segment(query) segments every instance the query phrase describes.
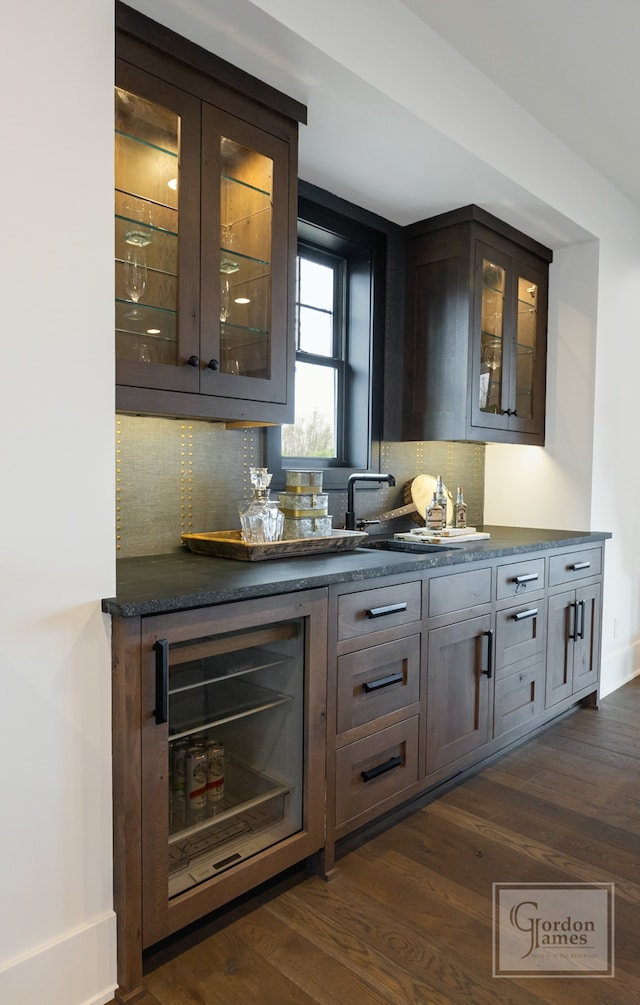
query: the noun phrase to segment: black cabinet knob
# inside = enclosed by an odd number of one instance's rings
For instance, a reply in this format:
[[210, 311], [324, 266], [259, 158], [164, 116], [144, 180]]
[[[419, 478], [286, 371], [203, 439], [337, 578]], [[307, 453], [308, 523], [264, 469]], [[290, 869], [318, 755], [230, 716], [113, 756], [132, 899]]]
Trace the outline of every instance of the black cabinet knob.
[[191, 355], [187, 361], [188, 365], [192, 366], [193, 367], [198, 367], [200, 362], [199, 357], [195, 355]]
[[212, 359], [208, 362], [207, 366], [209, 369], [214, 370], [214, 371], [219, 369], [219, 361], [216, 359]]

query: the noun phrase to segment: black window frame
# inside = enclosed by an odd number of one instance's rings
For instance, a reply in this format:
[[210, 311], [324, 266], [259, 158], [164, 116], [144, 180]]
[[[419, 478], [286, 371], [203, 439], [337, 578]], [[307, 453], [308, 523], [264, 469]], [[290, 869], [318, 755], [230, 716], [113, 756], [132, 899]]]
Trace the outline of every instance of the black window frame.
[[370, 214], [330, 194], [301, 183], [298, 217], [298, 242], [301, 249], [310, 248], [336, 256], [345, 262], [345, 301], [346, 307], [344, 399], [341, 403], [344, 428], [338, 448], [338, 458], [281, 458], [281, 427], [273, 427], [266, 432], [265, 463], [273, 474], [273, 488], [284, 487], [287, 469], [311, 468], [323, 470], [323, 487], [327, 490], [345, 490], [349, 475], [354, 472], [371, 469], [375, 446], [379, 442], [382, 423], [382, 358], [385, 329], [385, 290], [387, 239], [386, 232], [363, 221]]

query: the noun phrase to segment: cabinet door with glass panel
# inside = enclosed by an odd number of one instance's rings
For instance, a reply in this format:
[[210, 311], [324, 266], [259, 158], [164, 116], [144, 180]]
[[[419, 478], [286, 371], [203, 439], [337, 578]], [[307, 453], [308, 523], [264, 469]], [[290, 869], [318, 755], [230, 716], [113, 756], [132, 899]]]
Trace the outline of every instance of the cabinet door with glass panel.
[[326, 593], [322, 589], [304, 594], [301, 599], [273, 598], [147, 619], [143, 636], [142, 721], [142, 776], [143, 946], [148, 946], [321, 848], [324, 834], [324, 758]]
[[117, 381], [119, 385], [198, 392], [199, 384], [198, 368], [187, 364], [199, 354], [199, 185], [200, 103], [196, 98], [119, 60], [115, 102], [115, 306]]
[[[296, 124], [229, 94], [233, 114], [202, 99], [195, 82], [181, 79], [179, 87], [121, 59], [117, 70], [115, 148], [115, 210], [117, 405], [121, 410], [211, 418], [273, 422], [288, 420], [294, 404], [288, 400], [294, 377], [289, 323], [292, 312], [293, 260], [288, 254], [295, 236], [295, 172]], [[269, 123], [265, 129], [251, 121], [252, 115]], [[221, 105], [227, 93], [220, 87]]]
[[499, 249], [477, 240], [475, 256], [474, 344], [471, 419], [473, 426], [542, 435], [544, 430], [547, 294], [546, 275], [536, 262], [520, 261]]

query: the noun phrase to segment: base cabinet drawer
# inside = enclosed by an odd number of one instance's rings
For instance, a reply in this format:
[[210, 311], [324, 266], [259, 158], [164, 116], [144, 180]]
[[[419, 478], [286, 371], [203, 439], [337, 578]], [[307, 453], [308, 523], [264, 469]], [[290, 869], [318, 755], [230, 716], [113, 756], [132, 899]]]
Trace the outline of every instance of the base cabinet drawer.
[[398, 585], [391, 585], [342, 595], [338, 601], [338, 639], [343, 640], [367, 635], [385, 629], [398, 627], [421, 619], [422, 612], [421, 601], [421, 583], [416, 581]]
[[546, 602], [543, 596], [536, 602], [506, 609], [496, 613], [496, 668], [502, 667], [538, 653], [544, 653], [546, 646]]
[[552, 556], [549, 561], [549, 586], [552, 587], [588, 577], [601, 575], [602, 569], [602, 548], [586, 550], [567, 553], [560, 555]]
[[336, 717], [336, 730], [338, 735], [419, 701], [420, 683], [420, 635], [413, 635], [399, 640], [380, 644], [339, 657]]
[[532, 560], [522, 561], [498, 566], [496, 577], [497, 583], [496, 592], [498, 601], [505, 599], [522, 597], [524, 593], [532, 593], [543, 589], [545, 585], [545, 558], [540, 558]]
[[341, 825], [394, 796], [418, 780], [418, 715], [407, 720], [384, 729], [370, 736], [341, 748], [336, 751], [336, 827]]
[[470, 609], [490, 603], [491, 595], [492, 569], [488, 568], [455, 573], [434, 578], [429, 582], [428, 593], [428, 618], [434, 618], [459, 612], [466, 612]]
[[498, 737], [532, 720], [544, 710], [545, 669], [543, 660], [531, 666], [522, 668], [501, 679], [496, 679], [494, 697], [494, 736]]

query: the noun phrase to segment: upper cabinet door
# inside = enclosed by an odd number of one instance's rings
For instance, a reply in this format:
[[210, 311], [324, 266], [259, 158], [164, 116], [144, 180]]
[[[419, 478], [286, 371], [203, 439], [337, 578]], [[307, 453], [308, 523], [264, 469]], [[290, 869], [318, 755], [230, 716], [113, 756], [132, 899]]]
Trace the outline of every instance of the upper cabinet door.
[[202, 353], [205, 363], [214, 362], [202, 368], [201, 387], [205, 393], [287, 403], [288, 255], [288, 220], [289, 186], [286, 143], [236, 117], [205, 104], [203, 110], [202, 209]]
[[119, 411], [232, 421], [241, 424], [293, 422], [294, 349], [293, 327], [297, 210], [297, 116], [307, 117], [304, 107], [129, 9], [116, 8], [125, 30], [116, 32], [117, 62], [115, 101], [115, 315], [117, 371], [116, 405]]
[[192, 96], [122, 61], [118, 61], [115, 101], [115, 309], [117, 384], [198, 392], [198, 370], [186, 362], [199, 352], [199, 304], [198, 300], [200, 171], [199, 164], [200, 103]]
[[471, 425], [480, 430], [494, 430], [543, 436], [544, 430], [547, 294], [547, 280], [544, 271], [533, 261], [525, 263], [482, 241], [475, 241], [475, 292], [472, 339], [473, 390], [471, 400]]

